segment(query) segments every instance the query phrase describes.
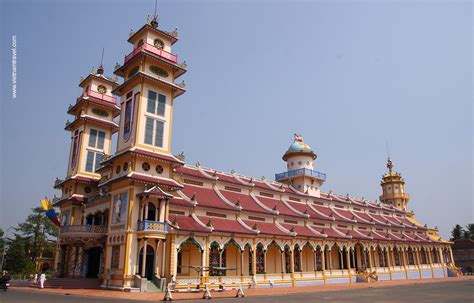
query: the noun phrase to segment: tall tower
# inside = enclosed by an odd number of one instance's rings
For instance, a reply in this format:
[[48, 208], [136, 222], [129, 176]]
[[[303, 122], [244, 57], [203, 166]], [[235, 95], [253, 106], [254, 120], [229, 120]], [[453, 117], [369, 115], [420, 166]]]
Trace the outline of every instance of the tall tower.
[[381, 202], [385, 203], [390, 204], [394, 207], [402, 210], [407, 212], [407, 204], [409, 200], [409, 194], [405, 192], [404, 186], [405, 182], [402, 176], [398, 173], [392, 171], [393, 167], [393, 163], [389, 157], [387, 163], [388, 173], [383, 176], [381, 182], [382, 189], [383, 193], [379, 198]]
[[282, 158], [283, 160], [287, 162], [287, 171], [275, 175], [275, 180], [281, 182], [290, 184], [297, 190], [313, 196], [320, 197], [320, 187], [326, 179], [326, 174], [313, 170], [313, 162], [317, 157], [317, 156], [308, 144], [305, 143], [301, 135], [295, 134], [293, 143], [285, 153]]
[[133, 283], [133, 275], [137, 273], [152, 280], [154, 273], [162, 277], [170, 274], [165, 270], [167, 227], [169, 201], [173, 196], [169, 193], [184, 187], [172, 178], [173, 168], [185, 164], [171, 153], [172, 121], [174, 100], [186, 91], [184, 83], [175, 83], [176, 79], [186, 72], [186, 63], [178, 64], [178, 56], [172, 53], [172, 45], [177, 42], [177, 31], [168, 32], [158, 28], [158, 19], [155, 15], [152, 20], [148, 20], [138, 31], [130, 33], [128, 40], [134, 48], [124, 59], [123, 65], [117, 65], [113, 73], [124, 78], [124, 82], [115, 89], [114, 93], [119, 96], [121, 110], [116, 154], [103, 162], [100, 171], [103, 177], [99, 183], [101, 190], [110, 194], [110, 205], [108, 239], [106, 246], [106, 255], [105, 270], [111, 272], [114, 278], [111, 284], [122, 287], [131, 287]]
[[104, 76], [104, 69], [102, 63], [97, 70], [93, 70], [86, 78], [81, 79], [79, 86], [83, 88], [83, 92], [76, 100], [75, 105], [70, 105], [67, 112], [74, 116], [74, 120], [66, 123], [65, 130], [72, 132], [66, 180], [56, 180], [55, 187], [62, 190], [61, 198], [55, 201], [55, 206], [61, 207], [63, 225], [81, 224], [80, 212], [76, 209], [84, 203], [85, 199], [97, 193], [96, 183], [102, 176], [96, 171], [104, 155], [111, 153], [112, 134], [118, 130], [118, 126], [113, 119], [120, 113], [116, 98], [111, 93], [118, 85], [113, 79]]

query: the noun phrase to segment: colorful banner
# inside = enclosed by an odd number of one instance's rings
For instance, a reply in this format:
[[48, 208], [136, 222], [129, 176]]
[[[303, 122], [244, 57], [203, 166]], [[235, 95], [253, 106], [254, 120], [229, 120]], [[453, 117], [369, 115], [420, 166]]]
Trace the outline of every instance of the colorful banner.
[[42, 207], [46, 215], [53, 223], [59, 227], [61, 226], [61, 224], [55, 213], [54, 209], [53, 209], [50, 201], [46, 199], [42, 199], [41, 202]]

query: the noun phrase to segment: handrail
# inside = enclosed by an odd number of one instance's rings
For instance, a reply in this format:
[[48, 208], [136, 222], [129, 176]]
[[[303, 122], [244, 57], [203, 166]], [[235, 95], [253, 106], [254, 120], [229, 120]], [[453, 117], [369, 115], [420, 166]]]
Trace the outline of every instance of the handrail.
[[126, 63], [138, 53], [143, 50], [149, 51], [150, 52], [158, 56], [168, 60], [174, 63], [178, 63], [178, 56], [175, 54], [173, 54], [162, 49], [147, 43], [143, 43], [143, 44], [134, 49], [130, 54], [126, 55], [124, 60], [124, 64]]
[[60, 230], [61, 234], [70, 233], [106, 233], [106, 226], [92, 225], [65, 225], [60, 228]]
[[320, 172], [305, 168], [301, 168], [295, 170], [284, 172], [283, 173], [275, 174], [275, 180], [278, 181], [298, 176], [310, 176], [315, 177], [319, 179], [326, 180], [326, 174]]
[[[115, 106], [117, 103], [117, 99], [111, 96], [104, 94], [98, 92], [93, 90], [90, 88], [89, 87], [87, 91], [85, 91], [85, 95], [108, 102], [111, 103], [113, 103]], [[82, 95], [77, 98], [76, 103], [80, 101], [84, 96], [84, 95]]]
[[168, 232], [168, 224], [167, 222], [155, 221], [147, 220], [143, 220], [145, 221], [139, 221], [138, 224], [138, 231], [153, 231]]

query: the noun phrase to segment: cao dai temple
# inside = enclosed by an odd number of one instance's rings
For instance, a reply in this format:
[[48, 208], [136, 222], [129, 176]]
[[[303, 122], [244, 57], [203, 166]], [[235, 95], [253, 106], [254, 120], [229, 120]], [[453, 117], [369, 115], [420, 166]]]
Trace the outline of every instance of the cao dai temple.
[[[79, 82], [84, 91], [67, 110], [75, 118], [64, 129], [72, 134], [66, 179], [55, 181], [55, 187], [63, 193], [54, 200], [54, 206], [60, 209], [61, 226], [55, 258], [55, 271], [59, 277], [98, 278], [104, 287], [126, 290], [151, 288], [153, 284], [160, 288], [173, 280], [177, 288], [198, 287], [208, 282], [213, 287], [241, 284], [259, 287], [361, 282], [371, 280], [416, 279], [456, 275], [450, 243], [440, 238], [438, 231], [418, 222], [407, 208], [409, 198], [403, 177], [394, 171], [390, 159], [387, 164], [388, 171], [381, 180], [380, 203], [320, 190], [327, 176], [313, 169], [317, 154], [298, 134], [283, 156], [288, 171], [275, 174], [275, 180], [259, 179], [185, 163], [184, 155], [172, 155], [171, 146], [174, 101], [185, 92], [185, 83], [176, 81], [187, 71], [186, 63], [178, 63], [178, 56], [171, 51], [178, 39], [177, 31], [169, 32], [159, 29], [156, 16], [127, 38], [133, 49], [115, 69], [113, 78], [105, 76], [102, 64]], [[117, 134], [116, 153], [112, 153], [112, 137]], [[123, 78], [121, 85], [117, 77]]]

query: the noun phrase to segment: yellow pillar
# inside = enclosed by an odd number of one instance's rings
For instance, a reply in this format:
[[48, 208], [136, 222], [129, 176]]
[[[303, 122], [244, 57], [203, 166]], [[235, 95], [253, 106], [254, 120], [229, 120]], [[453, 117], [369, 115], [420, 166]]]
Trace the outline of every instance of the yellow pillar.
[[295, 272], [294, 255], [294, 248], [293, 246], [290, 250], [290, 267], [291, 271], [292, 285], [295, 286], [296, 286], [295, 275], [294, 270]]
[[321, 259], [322, 263], [323, 280], [323, 283], [326, 284], [326, 260], [325, 256], [326, 252], [326, 247], [324, 246], [321, 254], [322, 260]]
[[142, 278], [145, 277], [146, 262], [147, 244], [147, 238], [144, 238], [143, 250], [142, 261], [141, 276]]

